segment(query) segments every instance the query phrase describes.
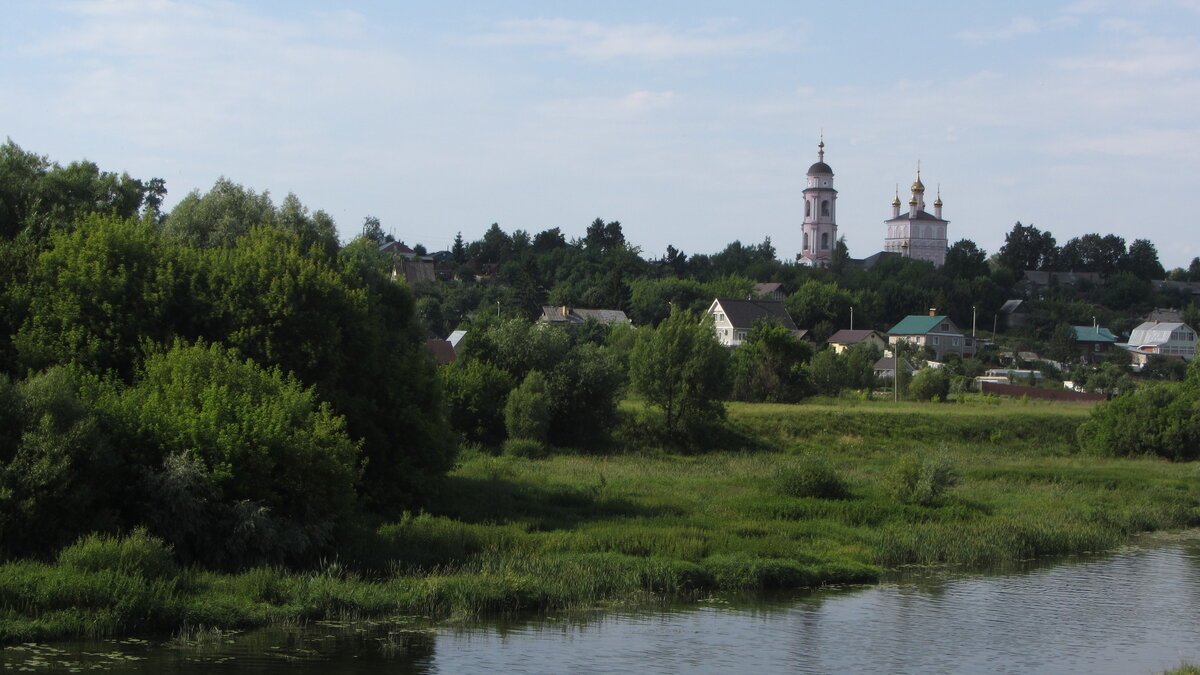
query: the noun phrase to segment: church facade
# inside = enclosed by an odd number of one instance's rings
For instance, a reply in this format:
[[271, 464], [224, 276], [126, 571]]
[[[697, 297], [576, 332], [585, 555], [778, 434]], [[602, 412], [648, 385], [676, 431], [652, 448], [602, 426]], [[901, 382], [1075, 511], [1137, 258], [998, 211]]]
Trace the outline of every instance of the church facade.
[[927, 260], [940, 267], [944, 264], [947, 250], [947, 229], [949, 222], [942, 218], [943, 203], [939, 193], [933, 205], [933, 215], [925, 211], [924, 188], [918, 166], [917, 176], [911, 188], [912, 194], [907, 210], [902, 213], [898, 190], [892, 203], [893, 211], [892, 218], [886, 220], [885, 252], [894, 253], [910, 258]]

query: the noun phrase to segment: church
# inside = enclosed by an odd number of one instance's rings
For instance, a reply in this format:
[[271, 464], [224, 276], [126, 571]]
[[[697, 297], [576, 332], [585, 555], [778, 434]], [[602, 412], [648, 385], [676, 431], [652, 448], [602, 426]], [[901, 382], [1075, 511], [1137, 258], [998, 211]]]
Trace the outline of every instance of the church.
[[933, 205], [935, 211], [932, 215], [925, 211], [924, 193], [925, 189], [920, 176], [920, 169], [918, 164], [917, 176], [911, 188], [912, 194], [906, 213], [901, 213], [901, 202], [897, 191], [892, 203], [893, 210], [892, 218], [885, 221], [887, 232], [885, 240], [885, 252], [897, 253], [905, 257], [930, 261], [939, 267], [944, 264], [947, 248], [947, 228], [949, 221], [942, 219], [943, 203], [939, 193]]
[[[942, 218], [943, 203], [939, 192], [933, 205], [934, 214], [927, 213], [924, 198], [925, 187], [922, 182], [918, 163], [917, 176], [911, 188], [912, 194], [907, 211], [902, 214], [898, 188], [892, 204], [893, 210], [892, 217], [884, 222], [886, 229], [884, 251], [869, 258], [874, 260], [884, 254], [893, 254], [932, 262], [937, 266], [944, 265], [947, 248], [947, 227], [950, 222]], [[810, 166], [807, 172], [807, 185], [803, 192], [804, 202], [804, 216], [802, 226], [802, 249], [796, 258], [801, 264], [817, 267], [827, 267], [831, 263], [838, 238], [836, 216], [837, 191], [833, 186], [834, 172], [824, 160], [825, 146], [822, 138], [818, 145], [818, 161]]]

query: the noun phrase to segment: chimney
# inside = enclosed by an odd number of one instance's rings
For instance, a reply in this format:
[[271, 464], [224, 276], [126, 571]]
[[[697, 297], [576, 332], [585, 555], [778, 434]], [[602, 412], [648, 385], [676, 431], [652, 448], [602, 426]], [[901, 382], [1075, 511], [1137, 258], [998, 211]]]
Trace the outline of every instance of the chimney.
[[565, 305], [561, 306], [562, 316], [565, 318], [569, 318], [569, 307]]
[[937, 315], [937, 311], [936, 308], [930, 308], [929, 311], [929, 316], [932, 317]]

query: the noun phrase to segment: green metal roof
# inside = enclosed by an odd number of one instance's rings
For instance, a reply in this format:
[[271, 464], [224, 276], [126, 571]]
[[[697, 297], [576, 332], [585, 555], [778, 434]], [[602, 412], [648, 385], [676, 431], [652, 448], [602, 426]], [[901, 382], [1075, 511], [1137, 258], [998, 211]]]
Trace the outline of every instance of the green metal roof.
[[1116, 343], [1118, 339], [1110, 330], [1104, 327], [1082, 326], [1072, 326], [1075, 333], [1076, 341], [1083, 342], [1109, 342]]
[[888, 333], [894, 335], [923, 335], [932, 332], [943, 322], [948, 321], [947, 316], [909, 315], [889, 330]]

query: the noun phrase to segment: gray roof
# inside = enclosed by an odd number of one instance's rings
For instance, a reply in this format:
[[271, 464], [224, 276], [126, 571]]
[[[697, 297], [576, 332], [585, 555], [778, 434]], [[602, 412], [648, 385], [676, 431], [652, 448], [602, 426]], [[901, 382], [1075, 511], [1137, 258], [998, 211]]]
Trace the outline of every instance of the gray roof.
[[736, 328], [751, 328], [757, 319], [766, 319], [775, 321], [789, 330], [796, 331], [797, 327], [784, 306], [782, 302], [770, 300], [744, 300], [728, 298], [716, 298], [713, 303], [720, 305], [731, 324]]
[[1181, 328], [1189, 328], [1186, 324], [1179, 322], [1145, 322], [1134, 328], [1127, 343], [1134, 346], [1140, 346], [1156, 344], [1163, 344], [1169, 342], [1174, 331]]
[[887, 223], [905, 221], [929, 221], [941, 223], [948, 223], [949, 221], [939, 218], [922, 210], [918, 210], [915, 216], [902, 212], [901, 216], [883, 221]]
[[1027, 311], [1024, 300], [1018, 299], [1013, 299], [1005, 302], [998, 311], [1003, 314], [1011, 314], [1020, 311]]
[[458, 344], [466, 334], [468, 332], [465, 330], [456, 330], [452, 331], [446, 339], [452, 346], [456, 348]]
[[819, 174], [825, 174], [832, 175], [833, 171], [829, 165], [822, 161], [818, 161], [810, 166], [807, 172], [808, 175]]
[[542, 306], [543, 313], [539, 320], [554, 323], [561, 323], [582, 324], [590, 318], [602, 324], [629, 323], [630, 321], [622, 310], [573, 308], [564, 306]]
[[[844, 329], [836, 332], [825, 341], [828, 343], [833, 344], [854, 345], [859, 343], [866, 339], [873, 334], [878, 335], [877, 331], [871, 330], [854, 330]], [[879, 335], [881, 340], [885, 339]]]

